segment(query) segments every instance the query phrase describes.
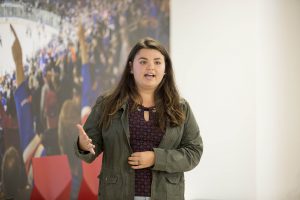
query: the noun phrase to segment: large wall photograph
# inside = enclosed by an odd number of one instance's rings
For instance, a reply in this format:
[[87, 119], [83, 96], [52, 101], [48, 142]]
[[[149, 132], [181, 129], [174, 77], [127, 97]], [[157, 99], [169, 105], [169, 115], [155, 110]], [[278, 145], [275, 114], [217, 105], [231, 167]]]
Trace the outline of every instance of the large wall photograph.
[[[151, 37], [156, 39], [169, 49], [169, 0], [41, 0], [37, 1], [27, 0], [1, 0], [0, 5], [0, 146], [0, 199], [35, 199], [34, 192], [42, 193], [36, 188], [39, 181], [35, 179], [35, 174], [42, 165], [32, 163], [35, 158], [43, 158], [59, 156], [65, 156], [68, 165], [64, 165], [71, 175], [70, 186], [64, 193], [71, 199], [78, 199], [82, 185], [82, 162], [75, 156], [73, 147], [78, 135], [77, 123], [83, 124], [98, 96], [113, 87], [117, 82], [124, 68], [130, 48], [142, 37]], [[51, 165], [47, 164], [49, 170]], [[95, 174], [96, 179], [99, 174]]]

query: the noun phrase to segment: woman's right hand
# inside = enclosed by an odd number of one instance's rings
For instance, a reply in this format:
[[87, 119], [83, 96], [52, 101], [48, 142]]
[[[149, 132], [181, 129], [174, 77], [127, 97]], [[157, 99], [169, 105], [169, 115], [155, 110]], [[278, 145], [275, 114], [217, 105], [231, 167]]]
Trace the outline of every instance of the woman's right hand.
[[83, 125], [78, 124], [76, 125], [79, 131], [79, 139], [78, 144], [80, 149], [84, 151], [89, 151], [90, 153], [95, 154], [94, 147], [95, 149], [95, 146], [92, 142], [92, 141], [88, 136], [84, 130], [82, 126]]

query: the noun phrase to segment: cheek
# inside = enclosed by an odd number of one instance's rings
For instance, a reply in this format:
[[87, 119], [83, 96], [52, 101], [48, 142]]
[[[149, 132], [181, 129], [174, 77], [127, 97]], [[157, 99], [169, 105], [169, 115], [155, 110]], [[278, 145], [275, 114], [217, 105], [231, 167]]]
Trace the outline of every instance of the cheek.
[[161, 66], [160, 72], [162, 75], [163, 77], [165, 73], [165, 66], [163, 66], [162, 68]]
[[133, 72], [136, 73], [140, 73], [140, 72], [142, 68], [143, 67], [138, 64], [134, 63], [133, 67], [132, 68]]
[[133, 72], [135, 76], [136, 77], [141, 76], [142, 72], [141, 69], [137, 68], [136, 67], [133, 71]]

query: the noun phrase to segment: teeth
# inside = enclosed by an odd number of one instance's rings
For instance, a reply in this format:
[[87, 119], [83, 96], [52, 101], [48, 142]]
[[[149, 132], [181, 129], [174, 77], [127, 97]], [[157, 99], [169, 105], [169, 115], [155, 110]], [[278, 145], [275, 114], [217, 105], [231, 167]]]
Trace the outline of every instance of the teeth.
[[152, 74], [145, 74], [145, 76], [150, 76], [154, 77], [156, 75]]

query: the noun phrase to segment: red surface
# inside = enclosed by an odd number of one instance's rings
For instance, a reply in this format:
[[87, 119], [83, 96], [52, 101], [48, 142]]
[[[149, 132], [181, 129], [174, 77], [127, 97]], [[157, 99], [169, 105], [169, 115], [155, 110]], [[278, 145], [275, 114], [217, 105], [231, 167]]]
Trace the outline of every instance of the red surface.
[[97, 200], [98, 198], [98, 193], [99, 181], [98, 176], [100, 172], [102, 165], [102, 153], [101, 155], [97, 157], [95, 161], [94, 160], [91, 164], [85, 163], [86, 162], [82, 161], [82, 180], [80, 188], [80, 191], [78, 196], [78, 200], [84, 200], [88, 199], [90, 200], [94, 199]]
[[59, 155], [55, 156], [50, 156], [37, 158], [33, 158], [32, 163], [33, 170], [34, 186], [31, 195], [32, 200], [40, 199], [51, 200], [61, 200], [70, 199], [71, 185], [71, 178], [72, 180], [69, 164], [66, 155]]

